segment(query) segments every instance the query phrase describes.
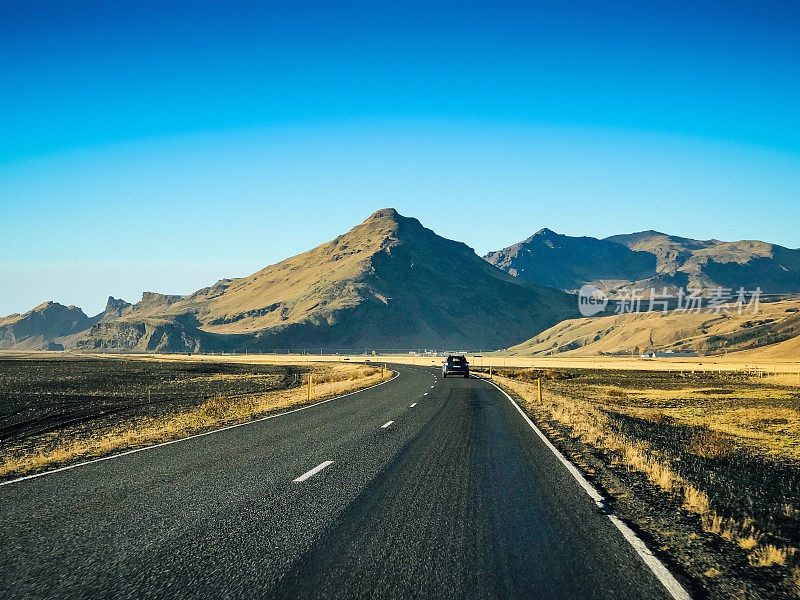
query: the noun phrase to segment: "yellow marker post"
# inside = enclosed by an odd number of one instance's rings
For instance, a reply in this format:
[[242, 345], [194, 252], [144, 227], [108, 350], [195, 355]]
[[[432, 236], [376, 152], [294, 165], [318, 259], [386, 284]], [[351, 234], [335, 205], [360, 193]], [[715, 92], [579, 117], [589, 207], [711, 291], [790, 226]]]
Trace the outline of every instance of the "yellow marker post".
[[541, 377], [539, 377], [538, 379], [537, 377], [538, 389], [538, 394], [539, 402], [541, 405], [542, 401], [542, 394]]
[[489, 377], [491, 380], [492, 376], [492, 367], [490, 364], [489, 371]]
[[313, 375], [309, 375], [308, 384], [308, 398], [309, 402], [312, 398]]

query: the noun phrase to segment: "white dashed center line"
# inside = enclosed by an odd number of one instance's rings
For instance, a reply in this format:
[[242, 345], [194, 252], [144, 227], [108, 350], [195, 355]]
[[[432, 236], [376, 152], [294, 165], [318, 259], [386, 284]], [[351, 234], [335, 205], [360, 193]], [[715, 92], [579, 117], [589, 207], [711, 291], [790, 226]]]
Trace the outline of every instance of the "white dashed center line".
[[393, 419], [392, 421], [389, 421], [380, 427], [383, 429], [385, 429], [391, 426], [394, 422]]
[[332, 464], [334, 461], [325, 461], [316, 467], [312, 469], [304, 474], [294, 479], [293, 482], [297, 483], [302, 482], [308, 479]]
[[413, 403], [409, 406], [412, 408], [416, 406], [417, 405], [416, 401], [415, 403]]
[[428, 392], [426, 392], [422, 395], [425, 396], [429, 395], [428, 394]]

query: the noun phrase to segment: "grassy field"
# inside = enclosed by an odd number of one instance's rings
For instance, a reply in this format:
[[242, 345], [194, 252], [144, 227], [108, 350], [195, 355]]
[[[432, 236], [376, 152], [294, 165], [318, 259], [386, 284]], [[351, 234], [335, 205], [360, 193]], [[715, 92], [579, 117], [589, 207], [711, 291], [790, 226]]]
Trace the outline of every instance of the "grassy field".
[[[615, 510], [651, 538], [651, 544], [695, 581], [700, 594], [713, 598], [775, 598], [800, 597], [800, 482], [800, 389], [793, 376], [755, 377], [744, 373], [637, 371], [585, 369], [544, 370], [507, 369], [494, 379], [515, 395], [544, 431], [610, 497]], [[543, 402], [539, 402], [535, 378], [544, 377]]]
[[159, 359], [155, 357], [66, 357], [59, 354], [48, 353], [26, 357], [0, 357], [0, 478], [11, 478], [88, 459], [182, 437], [276, 413], [308, 404], [307, 383], [309, 377], [313, 378], [313, 402], [345, 393], [389, 379], [391, 372], [377, 367], [346, 363], [258, 364], [213, 360]]
[[[505, 356], [499, 353], [485, 354], [466, 353], [470, 365], [475, 368], [492, 366], [496, 368], [585, 369], [687, 372], [752, 372], [765, 376], [777, 374], [788, 376], [796, 385], [800, 385], [800, 352], [771, 352], [769, 347], [762, 351], [745, 351], [732, 353], [727, 356], [659, 358], [654, 359], [626, 356], [589, 356], [533, 357]], [[45, 358], [57, 356], [81, 358], [92, 357], [113, 360], [123, 360], [133, 358], [141, 360], [236, 363], [243, 364], [300, 365], [325, 362], [336, 362], [354, 364], [386, 364], [393, 363], [440, 367], [445, 357], [405, 354], [203, 354], [97, 354], [77, 352], [0, 352], [0, 359], [4, 357]]]

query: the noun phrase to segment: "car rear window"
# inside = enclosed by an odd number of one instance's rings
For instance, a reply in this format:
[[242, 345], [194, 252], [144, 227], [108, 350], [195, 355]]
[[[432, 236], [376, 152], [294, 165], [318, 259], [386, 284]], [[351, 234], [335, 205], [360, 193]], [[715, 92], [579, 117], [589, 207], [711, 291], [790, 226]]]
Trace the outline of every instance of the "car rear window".
[[464, 357], [448, 357], [448, 362], [452, 364], [453, 363], [462, 364], [466, 361]]

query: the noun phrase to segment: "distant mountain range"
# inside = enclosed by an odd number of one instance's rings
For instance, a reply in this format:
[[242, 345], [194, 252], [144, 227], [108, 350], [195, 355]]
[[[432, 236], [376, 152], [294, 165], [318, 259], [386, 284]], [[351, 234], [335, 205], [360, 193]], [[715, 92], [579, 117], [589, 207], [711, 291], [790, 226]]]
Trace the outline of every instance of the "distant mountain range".
[[[543, 229], [522, 242], [481, 258], [465, 244], [440, 237], [413, 218], [404, 217], [392, 209], [382, 209], [337, 239], [243, 278], [225, 279], [184, 297], [146, 291], [136, 305], [110, 297], [105, 312], [90, 318], [77, 307], [47, 302], [26, 313], [0, 318], [0, 350], [69, 349], [115, 351], [237, 351], [323, 349], [353, 350], [419, 348], [489, 350], [520, 344], [519, 353], [553, 353], [597, 346], [596, 351], [617, 351], [616, 345], [596, 343], [616, 331], [659, 327], [659, 344], [648, 338], [650, 345], [712, 350], [723, 345], [702, 323], [679, 326], [696, 341], [685, 345], [666, 322], [629, 317], [616, 321], [607, 317], [564, 321], [578, 315], [574, 292], [587, 282], [613, 293], [626, 286], [661, 289], [702, 288], [709, 294], [715, 287], [761, 289], [764, 293], [785, 294], [800, 292], [800, 251], [758, 241], [693, 240], [651, 231], [605, 238], [571, 237]], [[793, 313], [785, 328], [749, 337], [733, 332], [742, 349], [788, 337], [795, 328]], [[605, 318], [597, 331], [589, 324]]]
[[680, 288], [699, 288], [710, 294], [717, 287], [752, 290], [759, 286], [764, 293], [800, 293], [800, 251], [765, 242], [749, 240], [733, 242], [714, 240], [697, 240], [668, 235], [653, 230], [626, 235], [617, 235], [602, 239], [561, 235], [548, 229], [543, 229], [526, 240], [487, 255], [486, 260], [513, 275], [530, 282], [574, 292], [584, 284], [590, 284], [613, 293], [626, 286], [675, 292]]
[[0, 349], [31, 350], [63, 350], [64, 346], [62, 342], [71, 336], [84, 332], [100, 320], [102, 314], [90, 319], [81, 309], [74, 306], [65, 306], [52, 301], [48, 301], [23, 314], [13, 314], [6, 317], [0, 318]]
[[653, 230], [602, 239], [561, 235], [547, 229], [543, 229], [524, 241], [486, 256], [487, 261], [526, 281], [552, 286], [572, 292], [587, 283], [606, 290], [612, 298], [624, 288], [639, 288], [676, 295], [679, 289], [701, 289], [703, 295], [712, 296], [717, 288], [740, 289], [750, 291], [760, 288], [763, 293], [783, 296], [783, 301], [762, 303], [758, 315], [699, 312], [643, 312], [617, 314], [611, 309], [592, 318], [568, 319], [510, 349], [511, 354], [532, 356], [637, 353], [649, 350], [710, 353], [726, 351], [749, 351], [766, 346], [779, 346], [788, 350], [796, 347], [794, 340], [800, 333], [800, 301], [791, 295], [800, 292], [800, 251], [760, 241], [725, 242], [717, 240], [697, 240], [668, 235]]
[[335, 240], [266, 268], [248, 277], [223, 280], [187, 296], [171, 296], [145, 291], [141, 301], [133, 305], [110, 297], [106, 311], [91, 320], [80, 312], [69, 327], [54, 313], [52, 327], [36, 317], [41, 330], [34, 328], [34, 315], [18, 317], [32, 324], [25, 330], [30, 337], [0, 331], [6, 348], [63, 347], [87, 350], [149, 351], [214, 351], [225, 350], [410, 348], [491, 349], [517, 344], [578, 311], [574, 299], [562, 291], [522, 281], [487, 263], [464, 243], [444, 239], [414, 220], [398, 214], [394, 209], [383, 209]]

